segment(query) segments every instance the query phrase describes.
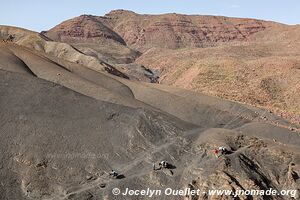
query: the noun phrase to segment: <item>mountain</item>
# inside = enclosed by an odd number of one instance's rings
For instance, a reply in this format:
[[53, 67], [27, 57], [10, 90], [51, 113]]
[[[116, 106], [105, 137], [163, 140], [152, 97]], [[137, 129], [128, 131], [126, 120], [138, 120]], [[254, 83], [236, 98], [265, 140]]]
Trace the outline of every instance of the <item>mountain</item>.
[[125, 42], [122, 37], [108, 27], [102, 22], [97, 17], [89, 15], [83, 15], [72, 19], [68, 20], [60, 24], [48, 31], [42, 33], [52, 39], [56, 41], [65, 42], [69, 43], [79, 49], [86, 54], [95, 56], [102, 60], [107, 61], [113, 63], [131, 63], [140, 53], [131, 49], [127, 47]]
[[[110, 52], [110, 48], [102, 43], [111, 43], [124, 45], [139, 52], [130, 62], [115, 62], [114, 67], [131, 79], [160, 83], [197, 91], [235, 101], [242, 102], [265, 108], [296, 123], [300, 123], [300, 101], [299, 48], [297, 44], [300, 40], [297, 33], [300, 29], [299, 26], [290, 26], [274, 22], [252, 19], [233, 18], [218, 16], [184, 15], [177, 14], [149, 15], [142, 15], [126, 10], [114, 10], [102, 17], [86, 15], [66, 21], [44, 33], [48, 37], [55, 40], [68, 42], [77, 47], [87, 42], [94, 51], [99, 52], [99, 47]], [[96, 40], [98, 45], [94, 45]]]
[[171, 14], [155, 15], [139, 15], [130, 11], [120, 10], [115, 10], [105, 15], [104, 21], [111, 26], [113, 30], [123, 37], [127, 44], [138, 48], [157, 47], [172, 49], [186, 47], [196, 47], [213, 46], [219, 43], [224, 43], [238, 41], [247, 41], [251, 35], [265, 30], [277, 24], [260, 20], [231, 18], [225, 17], [208, 16]]
[[281, 24], [259, 20], [251, 19], [244, 19], [224, 17], [208, 16], [171, 14], [155, 15], [141, 15], [131, 11], [121, 10], [114, 10], [102, 17], [88, 15], [84, 15], [64, 22], [44, 33], [55, 40], [68, 41], [85, 41], [90, 40], [95, 41], [110, 40], [118, 43], [125, 44], [136, 49], [145, 49], [153, 47], [158, 47], [172, 49], [187, 47], [194, 47], [215, 46], [216, 44], [239, 41], [247, 41], [255, 34], [269, 29], [275, 26], [281, 26]]

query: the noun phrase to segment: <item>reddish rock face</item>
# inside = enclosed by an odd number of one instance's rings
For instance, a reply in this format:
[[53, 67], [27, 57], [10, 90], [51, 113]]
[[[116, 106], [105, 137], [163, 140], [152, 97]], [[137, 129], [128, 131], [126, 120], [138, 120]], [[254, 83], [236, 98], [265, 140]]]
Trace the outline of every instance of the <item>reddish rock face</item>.
[[262, 31], [276, 23], [252, 19], [245, 19], [211, 16], [189, 15], [170, 14], [158, 15], [140, 15], [130, 11], [122, 10], [116, 10], [107, 14], [103, 17], [85, 15], [66, 21], [47, 32], [48, 37], [56, 37], [62, 40], [67, 40], [71, 39], [84, 40], [92, 38], [103, 39], [109, 39], [132, 46], [136, 48], [144, 48], [157, 47], [170, 48], [191, 47], [214, 46], [219, 43], [239, 41], [247, 41], [251, 35]]
[[125, 40], [127, 44], [137, 46], [137, 47], [150, 46], [170, 48], [189, 47], [214, 46], [217, 42], [246, 41], [250, 35], [265, 30], [271, 23], [259, 20], [249, 19], [244, 19], [209, 16], [193, 16], [173, 14], [157, 15], [140, 15], [125, 11], [121, 12], [113, 11], [105, 16], [113, 29], [116, 32]]
[[109, 28], [107, 27], [100, 21], [94, 16], [88, 15], [84, 15], [68, 20], [58, 25], [44, 34], [53, 39], [65, 42], [84, 41], [88, 41], [90, 40], [95, 41], [110, 40], [121, 43], [121, 44], [125, 44], [124, 40], [117, 34]]

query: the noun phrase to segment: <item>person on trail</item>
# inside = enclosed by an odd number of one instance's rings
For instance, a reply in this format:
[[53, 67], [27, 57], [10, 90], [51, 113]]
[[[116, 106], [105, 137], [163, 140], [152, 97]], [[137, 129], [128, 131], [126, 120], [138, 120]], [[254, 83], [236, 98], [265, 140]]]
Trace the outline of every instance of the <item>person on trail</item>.
[[118, 175], [118, 173], [114, 170], [113, 170], [108, 174], [114, 178], [116, 178]]
[[227, 150], [224, 146], [220, 146], [219, 149], [218, 149], [221, 154], [225, 154], [227, 151]]
[[159, 164], [160, 167], [167, 168], [168, 166], [168, 162], [166, 161], [161, 161]]
[[219, 155], [219, 150], [218, 149], [214, 149], [214, 154], [218, 159]]
[[155, 165], [155, 163], [153, 163], [153, 170], [155, 171], [156, 170]]
[[6, 42], [13, 42], [13, 41], [15, 37], [13, 35], [9, 35], [9, 36], [6, 40]]

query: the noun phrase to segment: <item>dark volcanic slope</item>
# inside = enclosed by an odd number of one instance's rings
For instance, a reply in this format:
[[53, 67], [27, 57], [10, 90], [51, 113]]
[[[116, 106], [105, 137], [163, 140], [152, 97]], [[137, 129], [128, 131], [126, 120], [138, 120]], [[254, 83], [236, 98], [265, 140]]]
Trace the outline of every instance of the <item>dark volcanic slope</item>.
[[[127, 187], [132, 189], [157, 188], [181, 188], [192, 187], [204, 191], [215, 188], [222, 189], [267, 189], [271, 187], [278, 189], [300, 189], [298, 175], [300, 171], [299, 146], [299, 132], [289, 130], [290, 123], [264, 110], [187, 91], [166, 86], [136, 82], [120, 78], [112, 75], [94, 71], [86, 67], [72, 63], [10, 43], [1, 43], [0, 54], [0, 179], [0, 199], [51, 199], [55, 200], [72, 199], [88, 200], [109, 199], [134, 199], [130, 196], [113, 196], [110, 189], [117, 187], [123, 190]], [[177, 167], [171, 171], [167, 169], [153, 171], [152, 164], [165, 159]], [[213, 149], [221, 145], [226, 146], [230, 153], [218, 159], [213, 154]], [[125, 176], [121, 179], [110, 179], [108, 173], [113, 168]], [[185, 199], [180, 196], [157, 196], [152, 199]], [[204, 196], [190, 196], [189, 199], [208, 199]], [[289, 197], [275, 197], [269, 199], [289, 199]], [[232, 197], [210, 197], [217, 199], [228, 199]]]
[[[125, 75], [121, 73], [117, 70], [111, 65], [103, 60], [107, 60], [105, 56], [101, 57], [97, 57], [93, 52], [89, 52], [89, 49], [84, 50], [82, 49], [77, 49], [76, 47], [66, 43], [58, 42], [54, 41], [42, 34], [24, 29], [15, 27], [5, 26], [0, 26], [0, 40], [3, 41], [14, 42], [12, 43], [27, 47], [31, 49], [37, 50], [62, 59], [75, 63], [83, 65], [97, 71], [105, 71], [119, 76], [126, 77]], [[109, 57], [114, 56], [118, 56], [114, 54], [110, 55], [108, 50], [105, 55]], [[114, 49], [112, 45], [109, 45], [112, 51]], [[124, 48], [128, 48], [122, 45]]]
[[[189, 126], [184, 123], [174, 121], [152, 112], [94, 100], [52, 83], [40, 80], [30, 76], [7, 72], [0, 70], [1, 83], [0, 88], [1, 100], [0, 104], [1, 114], [1, 181], [7, 188], [1, 187], [0, 199], [21, 199], [27, 195], [32, 198], [40, 199], [47, 196], [60, 195], [62, 187], [76, 185], [77, 180], [84, 179], [90, 173], [103, 173], [111, 168], [130, 167], [123, 164], [128, 163], [139, 154], [141, 149], [148, 149], [154, 145], [159, 145], [168, 140], [169, 135], [178, 134]], [[58, 182], [50, 179], [58, 179], [63, 180]], [[160, 119], [159, 124], [155, 119]], [[72, 174], [77, 175], [72, 179]]]

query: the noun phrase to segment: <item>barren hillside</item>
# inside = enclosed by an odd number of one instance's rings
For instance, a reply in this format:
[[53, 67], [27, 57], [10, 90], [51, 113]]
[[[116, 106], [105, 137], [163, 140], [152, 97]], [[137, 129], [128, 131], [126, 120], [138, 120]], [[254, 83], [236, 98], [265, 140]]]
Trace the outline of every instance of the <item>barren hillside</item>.
[[[0, 26], [0, 106], [0, 199], [49, 200], [149, 199], [147, 196], [134, 196], [112, 195], [112, 188], [119, 188], [123, 193], [126, 188], [138, 190], [145, 189], [200, 189], [200, 195], [154, 196], [150, 199], [216, 200], [243, 199], [291, 200], [299, 198], [300, 148], [299, 123], [300, 109], [300, 67], [298, 26], [290, 26], [262, 20], [207, 16], [191, 16], [175, 14], [153, 15], [141, 15], [130, 11], [116, 10], [102, 17], [87, 15], [68, 20], [45, 32], [39, 33], [15, 27]], [[288, 195], [260, 196], [208, 195], [209, 190], [215, 189], [236, 191], [241, 190], [267, 190], [271, 188], [278, 190], [287, 189], [297, 191]], [[153, 163], [157, 167], [159, 162], [164, 160], [169, 162], [168, 168], [153, 168]], [[227, 149], [216, 157], [215, 150], [222, 146]], [[113, 179], [108, 173], [115, 169], [120, 175]]]
[[[299, 138], [296, 125], [291, 132], [292, 125], [287, 121], [272, 114], [265, 110], [195, 93], [190, 91], [166, 86], [132, 81], [102, 72], [98, 72], [78, 64], [62, 60], [47, 54], [11, 43], [0, 43], [0, 83], [0, 96], [1, 121], [0, 132], [1, 150], [0, 176], [1, 180], [0, 199], [82, 199], [132, 199], [132, 196], [112, 196], [111, 189], [117, 187], [124, 191], [126, 187], [141, 189], [146, 187], [163, 189], [169, 187], [176, 189], [190, 187], [206, 192], [213, 188], [238, 190], [242, 188], [253, 189], [262, 189], [275, 188], [279, 190], [287, 188], [299, 190]], [[172, 169], [153, 170], [152, 164], [166, 159], [173, 165]], [[221, 145], [225, 145], [229, 152], [217, 159], [212, 151]], [[167, 196], [163, 199], [207, 199], [203, 192], [201, 196]], [[119, 179], [111, 179], [107, 173], [113, 168], [123, 176]], [[218, 199], [230, 199], [230, 196], [213, 196]], [[283, 196], [279, 199], [290, 199], [290, 196]], [[160, 195], [153, 199], [162, 199]]]

